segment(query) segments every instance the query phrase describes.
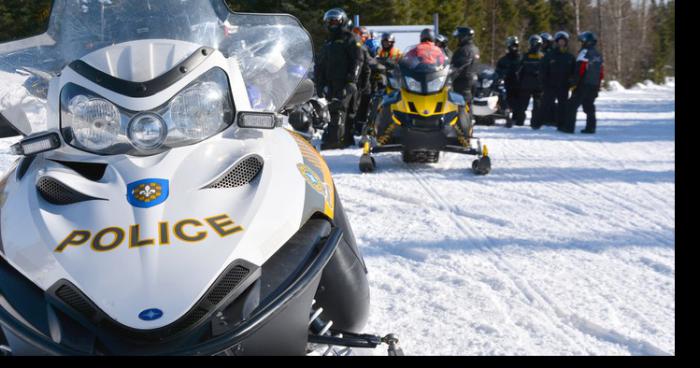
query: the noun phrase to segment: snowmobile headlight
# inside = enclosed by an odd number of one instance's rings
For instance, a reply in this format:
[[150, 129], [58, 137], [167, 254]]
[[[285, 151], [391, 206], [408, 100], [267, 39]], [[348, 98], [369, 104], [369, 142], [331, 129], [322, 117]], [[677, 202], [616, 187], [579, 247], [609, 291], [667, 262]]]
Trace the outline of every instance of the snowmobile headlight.
[[485, 88], [490, 88], [492, 86], [493, 82], [493, 80], [491, 79], [484, 79], [482, 82], [482, 87]]
[[129, 124], [127, 132], [130, 141], [135, 147], [145, 151], [158, 149], [165, 141], [168, 133], [168, 129], [166, 124], [163, 119], [159, 115], [151, 113], [143, 113], [134, 117]]
[[422, 86], [420, 82], [413, 78], [408, 76], [404, 77], [406, 84], [408, 90], [412, 92], [419, 93], [423, 92], [422, 91]]
[[90, 97], [80, 94], [70, 99], [67, 109], [69, 113], [65, 115], [68, 119], [67, 123], [72, 129], [73, 136], [77, 144], [86, 149], [98, 151], [110, 147], [118, 140], [120, 131], [120, 113], [117, 107], [109, 101], [101, 98]]
[[232, 109], [228, 106], [225, 92], [221, 89], [225, 86], [210, 81], [196, 84], [186, 89], [175, 97], [171, 103], [170, 108], [171, 117], [177, 129], [187, 138], [198, 140], [203, 139], [215, 134], [226, 126], [225, 116], [227, 110]]
[[427, 92], [430, 93], [434, 93], [440, 91], [444, 86], [447, 79], [447, 75], [446, 75], [439, 77], [429, 82], [428, 83], [427, 88]]

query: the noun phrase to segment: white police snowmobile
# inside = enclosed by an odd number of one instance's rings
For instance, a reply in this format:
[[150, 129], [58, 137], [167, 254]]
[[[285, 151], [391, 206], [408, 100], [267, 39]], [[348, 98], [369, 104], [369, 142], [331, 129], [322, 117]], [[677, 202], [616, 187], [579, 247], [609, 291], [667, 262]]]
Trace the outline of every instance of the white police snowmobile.
[[508, 121], [512, 119], [512, 111], [507, 106], [505, 83], [497, 74], [491, 66], [481, 64], [479, 67], [475, 89], [474, 96], [472, 100], [472, 113], [476, 125], [494, 125], [496, 119], [504, 119]]
[[307, 31], [292, 16], [231, 13], [222, 0], [96, 1], [54, 0], [47, 33], [0, 45], [0, 113], [23, 138], [12, 149], [21, 157], [0, 181], [0, 354], [258, 355], [347, 354], [350, 347], [373, 347], [387, 342], [391, 353], [401, 353], [392, 334], [384, 338], [361, 334], [368, 318], [369, 292], [366, 269], [325, 162], [306, 140], [281, 125], [280, 112], [311, 97], [301, 76], [289, 72], [289, 66], [307, 68], [312, 64], [312, 45]]

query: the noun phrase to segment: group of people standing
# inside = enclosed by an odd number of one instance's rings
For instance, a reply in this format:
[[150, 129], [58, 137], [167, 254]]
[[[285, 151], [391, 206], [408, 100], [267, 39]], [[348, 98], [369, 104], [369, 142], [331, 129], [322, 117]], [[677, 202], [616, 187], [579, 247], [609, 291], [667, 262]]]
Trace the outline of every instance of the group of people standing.
[[[506, 103], [512, 112], [512, 118], [507, 120], [507, 127], [524, 125], [529, 101], [533, 100], [531, 127], [538, 130], [544, 125], [554, 125], [562, 132], [574, 134], [577, 110], [582, 105], [587, 117], [587, 123], [583, 133], [595, 133], [596, 127], [595, 104], [603, 77], [603, 57], [596, 49], [597, 37], [591, 32], [582, 32], [578, 37], [582, 47], [576, 56], [570, 52], [570, 35], [562, 31], [552, 36], [546, 32], [529, 38], [529, 50], [521, 56], [519, 39], [514, 35], [506, 39], [506, 54], [497, 61], [496, 74], [505, 82], [506, 94]], [[374, 67], [380, 60], [398, 63], [403, 54], [395, 46], [395, 37], [389, 33], [382, 34], [381, 39], [361, 26], [355, 28], [343, 9], [335, 8], [325, 13], [323, 21], [329, 33], [329, 37], [317, 56], [314, 78], [318, 95], [338, 102], [346, 113], [345, 126], [333, 141], [326, 143], [326, 148], [343, 148], [354, 144], [353, 134], [357, 134], [368, 117], [369, 102], [372, 94], [385, 87], [376, 83], [377, 79], [373, 74]], [[469, 27], [458, 27], [453, 35], [458, 41], [458, 49], [453, 52], [447, 47], [448, 39], [427, 28], [421, 35], [421, 43], [427, 43], [443, 49], [454, 71], [452, 89], [463, 96], [468, 103], [472, 100], [477, 68], [480, 59], [478, 47], [474, 43], [475, 31]]]
[[507, 94], [507, 103], [512, 111], [512, 118], [507, 123], [507, 127], [524, 125], [530, 100], [533, 101], [531, 124], [532, 129], [539, 129], [544, 125], [554, 125], [560, 131], [566, 133], [574, 133], [578, 108], [582, 106], [587, 116], [586, 127], [581, 133], [594, 134], [596, 130], [595, 100], [598, 95], [604, 75], [603, 58], [596, 48], [597, 38], [592, 32], [582, 32], [578, 37], [581, 47], [576, 57], [570, 50], [570, 35], [566, 32], [560, 31], [553, 36], [545, 32], [539, 35], [532, 35], [528, 40], [529, 50], [521, 56], [519, 40], [515, 35], [506, 39], [506, 53], [497, 63], [496, 72], [505, 82]]

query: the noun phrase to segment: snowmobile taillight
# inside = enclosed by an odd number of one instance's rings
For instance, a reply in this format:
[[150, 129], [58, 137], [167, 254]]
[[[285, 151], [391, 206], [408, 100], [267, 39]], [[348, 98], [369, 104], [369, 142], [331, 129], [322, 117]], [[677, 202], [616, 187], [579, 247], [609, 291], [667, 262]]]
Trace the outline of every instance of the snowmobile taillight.
[[13, 154], [18, 155], [31, 156], [40, 153], [56, 149], [60, 147], [61, 143], [60, 139], [57, 133], [50, 133], [26, 138], [10, 147]]
[[238, 115], [238, 125], [243, 128], [264, 129], [274, 129], [277, 124], [277, 118], [274, 113], [252, 112], [240, 112]]

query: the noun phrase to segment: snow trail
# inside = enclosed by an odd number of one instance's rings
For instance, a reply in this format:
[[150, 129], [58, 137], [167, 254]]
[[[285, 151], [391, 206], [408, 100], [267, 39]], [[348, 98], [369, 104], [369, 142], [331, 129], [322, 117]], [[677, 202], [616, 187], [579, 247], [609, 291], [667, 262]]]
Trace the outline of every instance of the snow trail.
[[[369, 330], [398, 333], [407, 354], [646, 355], [675, 354], [675, 207], [675, 90], [671, 87], [650, 88], [602, 93], [598, 103], [599, 128], [597, 136], [561, 135], [549, 126], [534, 132], [530, 128], [476, 127], [476, 133], [489, 148], [493, 162], [493, 174], [479, 178], [470, 173], [471, 157], [445, 153], [437, 165], [405, 165], [397, 154], [377, 155], [378, 173], [358, 174], [359, 150], [324, 151], [369, 267], [373, 301]], [[582, 129], [585, 115], [580, 112], [578, 129]]]

